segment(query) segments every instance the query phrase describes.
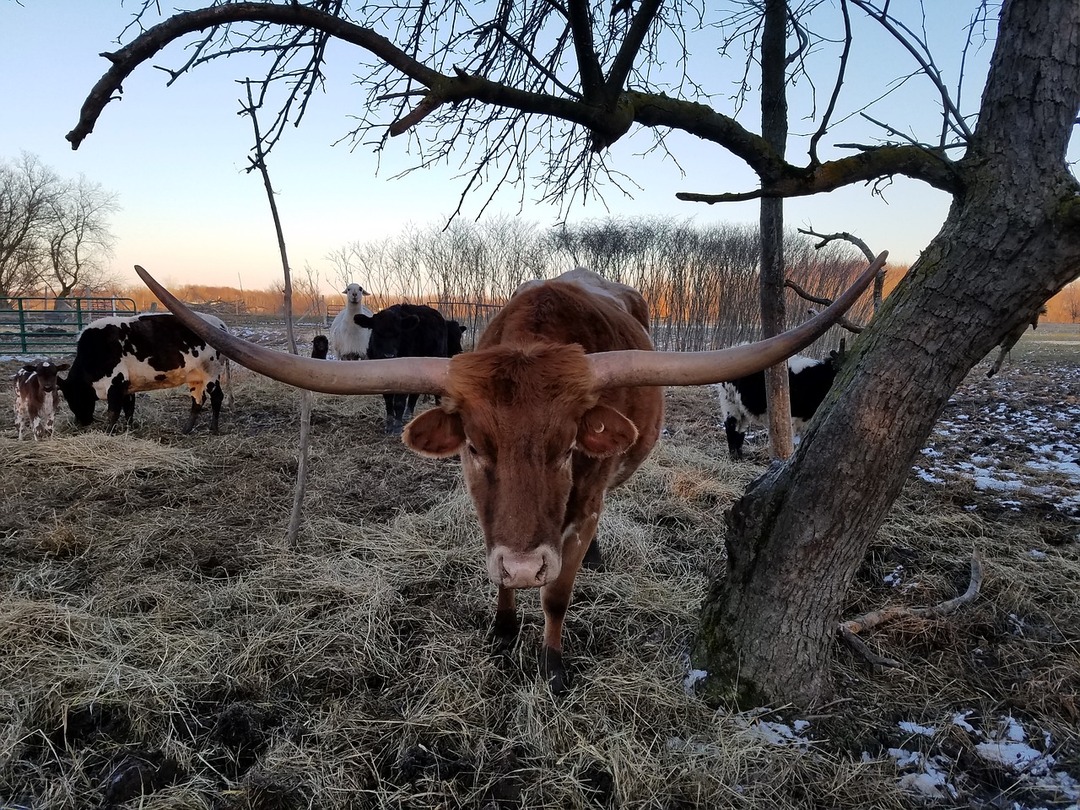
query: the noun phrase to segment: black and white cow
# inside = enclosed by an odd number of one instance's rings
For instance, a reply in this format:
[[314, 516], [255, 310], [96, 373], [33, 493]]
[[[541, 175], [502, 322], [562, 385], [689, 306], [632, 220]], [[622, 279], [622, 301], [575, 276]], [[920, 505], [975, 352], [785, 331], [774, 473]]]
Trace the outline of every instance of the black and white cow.
[[[764, 427], [767, 423], [766, 389], [764, 371], [714, 386], [718, 391], [730, 456], [734, 460], [742, 459], [742, 448], [747, 430], [753, 425]], [[827, 394], [837, 374], [839, 364], [835, 354], [824, 360], [817, 360], [798, 355], [788, 359], [790, 397], [793, 434], [798, 438]]]
[[[425, 305], [397, 304], [381, 310], [373, 315], [359, 314], [354, 317], [355, 323], [371, 330], [367, 355], [372, 360], [402, 357], [448, 357], [448, 327], [445, 319], [438, 311]], [[386, 434], [401, 434], [405, 422], [411, 421], [419, 394], [384, 394], [386, 411], [385, 428]]]
[[[108, 430], [114, 428], [122, 409], [129, 425], [134, 412], [134, 393], [186, 385], [191, 395], [191, 413], [183, 432], [190, 433], [209, 393], [212, 412], [210, 430], [216, 434], [223, 395], [221, 378], [226, 362], [213, 347], [208, 345], [169, 313], [121, 317], [109, 317], [96, 320], [83, 329], [78, 339], [75, 359], [66, 378], [58, 383], [77, 421], [84, 426], [92, 423], [96, 401], [105, 400], [108, 407]], [[228, 331], [226, 326], [218, 317], [202, 314], [204, 319], [223, 331]]]

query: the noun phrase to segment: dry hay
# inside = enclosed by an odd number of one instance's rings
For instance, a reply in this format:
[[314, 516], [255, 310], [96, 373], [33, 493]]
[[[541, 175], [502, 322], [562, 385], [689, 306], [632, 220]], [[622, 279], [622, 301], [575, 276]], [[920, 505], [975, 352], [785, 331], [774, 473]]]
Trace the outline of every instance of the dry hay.
[[[712, 399], [704, 389], [670, 394], [668, 433], [655, 454], [625, 487], [611, 494], [599, 532], [608, 570], [581, 574], [567, 622], [567, 650], [576, 688], [555, 702], [535, 673], [542, 623], [536, 594], [523, 593], [521, 642], [507, 657], [494, 656], [486, 642], [495, 593], [485, 578], [478, 530], [454, 460], [421, 460], [381, 434], [381, 398], [317, 397], [309, 499], [297, 549], [283, 543], [295, 468], [295, 393], [259, 378], [237, 375], [236, 406], [223, 414], [221, 437], [175, 434], [183, 398], [140, 399], [136, 430], [110, 437], [61, 424], [54, 439], [36, 444], [0, 437], [6, 463], [0, 481], [0, 807], [280, 808], [735, 807], [901, 808], [912, 805], [885, 750], [899, 742], [898, 720], [932, 722], [969, 708], [988, 723], [1009, 712], [1052, 734], [1059, 765], [1077, 771], [1076, 720], [1080, 566], [1075, 543], [1048, 547], [1036, 521], [1021, 514], [998, 520], [963, 509], [968, 493], [942, 492], [913, 480], [874, 542], [850, 596], [851, 614], [890, 603], [931, 604], [962, 591], [969, 553], [978, 546], [989, 568], [983, 596], [955, 617], [884, 626], [868, 640], [904, 667], [877, 673], [841, 648], [833, 671], [840, 699], [811, 717], [809, 732], [781, 744], [763, 732], [768, 722], [800, 716], [782, 709], [764, 716], [708, 707], [684, 688], [688, 650], [708, 572], [723, 562], [725, 510], [762, 467], [728, 462]], [[1018, 795], [1016, 776], [980, 763], [955, 727], [932, 742], [966, 772], [965, 799], [989, 807]], [[898, 588], [882, 582], [901, 563], [905, 569]], [[1040, 562], [1026, 554], [1034, 546], [1046, 551]]]
[[143, 440], [121, 434], [85, 433], [75, 436], [70, 436], [61, 441], [48, 440], [25, 442], [0, 437], [0, 452], [8, 464], [25, 466], [41, 475], [48, 475], [51, 470], [82, 471], [112, 484], [125, 477], [165, 472], [177, 472], [199, 465], [199, 457], [187, 448], [165, 445], [158, 441]]

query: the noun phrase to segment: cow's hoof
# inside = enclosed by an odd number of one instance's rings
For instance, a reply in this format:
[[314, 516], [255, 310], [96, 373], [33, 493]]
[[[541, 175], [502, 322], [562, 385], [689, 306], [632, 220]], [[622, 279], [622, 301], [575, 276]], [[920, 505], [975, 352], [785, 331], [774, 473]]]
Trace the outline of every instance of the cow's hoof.
[[562, 654], [545, 646], [541, 653], [540, 671], [547, 683], [552, 696], [558, 698], [564, 696], [569, 690], [571, 686], [570, 677], [563, 664]]
[[520, 625], [516, 612], [510, 611], [506, 612], [497, 612], [489, 637], [493, 652], [498, 655], [506, 655], [510, 653], [518, 637]]

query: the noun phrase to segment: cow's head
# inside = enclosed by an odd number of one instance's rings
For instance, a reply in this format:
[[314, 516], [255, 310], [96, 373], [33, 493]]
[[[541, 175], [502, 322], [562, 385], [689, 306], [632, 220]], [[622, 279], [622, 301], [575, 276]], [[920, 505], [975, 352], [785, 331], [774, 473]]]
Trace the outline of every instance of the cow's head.
[[54, 364], [47, 360], [34, 363], [25, 364], [12, 378], [25, 383], [33, 382], [45, 394], [51, 394], [56, 391], [60, 382], [58, 374], [69, 369], [70, 365], [66, 363]]
[[446, 320], [447, 336], [447, 356], [452, 357], [463, 352], [462, 337], [468, 328], [455, 320]]
[[536, 344], [526, 347], [495, 347], [457, 356], [450, 365], [442, 407], [427, 411], [411, 421], [402, 436], [407, 446], [424, 456], [440, 457], [460, 454], [464, 476], [484, 533], [489, 577], [497, 584], [512, 588], [537, 587], [558, 577], [566, 526], [564, 519], [574, 480], [575, 464], [586, 458], [607, 458], [625, 453], [639, 437], [635, 425], [616, 409], [600, 403], [585, 354], [579, 345]]
[[92, 385], [84, 380], [69, 375], [67, 378], [57, 378], [58, 385], [78, 424], [85, 427], [93, 424], [94, 412], [97, 400], [97, 395]]
[[408, 332], [416, 329], [420, 322], [416, 315], [403, 313], [395, 307], [389, 307], [372, 315], [358, 314], [354, 316], [354, 321], [357, 325], [372, 330], [368, 348], [368, 358], [373, 359], [390, 359], [398, 357], [403, 336]]

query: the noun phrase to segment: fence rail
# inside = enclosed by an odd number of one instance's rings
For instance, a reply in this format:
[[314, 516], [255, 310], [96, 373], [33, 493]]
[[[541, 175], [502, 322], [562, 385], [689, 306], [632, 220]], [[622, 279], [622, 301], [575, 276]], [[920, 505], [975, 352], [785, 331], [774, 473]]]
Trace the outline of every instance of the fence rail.
[[135, 302], [130, 298], [107, 297], [86, 297], [63, 299], [36, 297], [20, 297], [0, 301], [0, 355], [11, 354], [63, 355], [74, 353], [78, 336], [83, 327], [96, 319], [108, 316], [129, 316], [137, 313]]

